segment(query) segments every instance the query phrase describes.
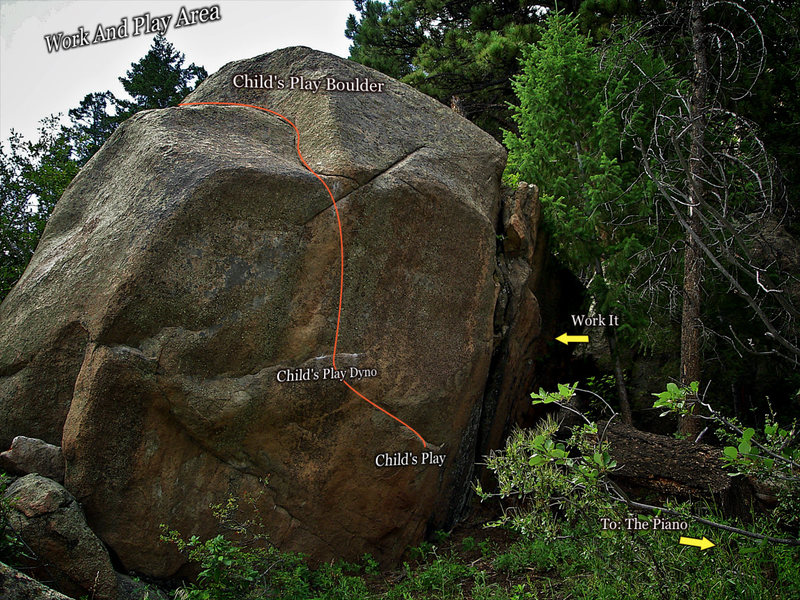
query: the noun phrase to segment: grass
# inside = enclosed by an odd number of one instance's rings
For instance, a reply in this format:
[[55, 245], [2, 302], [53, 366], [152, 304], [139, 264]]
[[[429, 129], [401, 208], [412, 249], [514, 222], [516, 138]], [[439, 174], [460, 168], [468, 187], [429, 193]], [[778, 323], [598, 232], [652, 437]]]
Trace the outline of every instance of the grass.
[[557, 600], [689, 600], [693, 599], [714, 600], [782, 600], [800, 597], [800, 548], [768, 544], [709, 528], [692, 526], [684, 535], [698, 538], [707, 537], [717, 543], [714, 548], [704, 551], [677, 543], [681, 533], [666, 531], [628, 533], [621, 531], [592, 535], [582, 531], [556, 540], [514, 537], [508, 534], [491, 536], [477, 531], [457, 532], [439, 544], [427, 543], [409, 553], [414, 559], [405, 563], [403, 570], [367, 577], [365, 586], [355, 595], [329, 595], [334, 589], [312, 591], [308, 598], [415, 600]]
[[[255, 598], [282, 600], [713, 600], [783, 600], [800, 598], [800, 548], [766, 543], [693, 523], [687, 531], [602, 531], [599, 524], [579, 522], [554, 540], [535, 535], [523, 537], [504, 529], [483, 527], [491, 518], [485, 506], [476, 518], [449, 533], [435, 533], [428, 541], [408, 550], [402, 568], [382, 572], [377, 562], [367, 554], [359, 564], [340, 562], [311, 569], [300, 555], [274, 552], [265, 554], [262, 563], [252, 551], [243, 548], [235, 551], [228, 545], [208, 545], [208, 558], [229, 560], [232, 571], [223, 572], [216, 589], [209, 584], [182, 588], [173, 596], [180, 600], [249, 600]], [[261, 572], [265, 563], [271, 567], [269, 577], [236, 590], [225, 582], [240, 581], [248, 570]], [[711, 539], [717, 546], [705, 551], [678, 544], [680, 536]], [[769, 528], [769, 522], [763, 514], [759, 525], [765, 533]]]
[[800, 548], [764, 543], [708, 528], [691, 526], [687, 536], [712, 539], [717, 546], [705, 551], [678, 544], [680, 532], [663, 531], [630, 533], [626, 531], [595, 533], [576, 530], [573, 535], [554, 540], [539, 538], [522, 538], [505, 531], [468, 525], [410, 550], [402, 569], [380, 572], [369, 556], [362, 565], [327, 565], [316, 571], [306, 569], [293, 586], [273, 588], [274, 597], [298, 600], [527, 600], [693, 600], [782, 600], [800, 597]]

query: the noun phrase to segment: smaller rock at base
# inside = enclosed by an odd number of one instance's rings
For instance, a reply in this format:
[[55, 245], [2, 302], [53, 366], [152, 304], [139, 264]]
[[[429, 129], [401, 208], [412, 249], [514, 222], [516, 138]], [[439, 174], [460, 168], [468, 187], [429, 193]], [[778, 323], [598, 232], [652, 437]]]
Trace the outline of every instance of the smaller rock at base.
[[70, 598], [47, 587], [33, 579], [0, 562], [0, 597], [6, 600], [71, 600]]
[[15, 474], [27, 475], [32, 473], [36, 473], [63, 484], [65, 473], [65, 464], [61, 448], [38, 439], [21, 436], [17, 436], [13, 440], [9, 450], [0, 453], [0, 468], [4, 469]]
[[97, 600], [115, 600], [117, 581], [108, 553], [102, 543], [88, 527], [83, 512], [75, 498], [61, 485], [37, 474], [29, 474], [15, 481], [5, 492], [5, 497], [11, 499], [12, 510], [8, 513], [8, 522], [32, 551], [42, 565], [47, 564], [47, 573], [54, 578], [59, 590], [75, 597], [88, 596]]

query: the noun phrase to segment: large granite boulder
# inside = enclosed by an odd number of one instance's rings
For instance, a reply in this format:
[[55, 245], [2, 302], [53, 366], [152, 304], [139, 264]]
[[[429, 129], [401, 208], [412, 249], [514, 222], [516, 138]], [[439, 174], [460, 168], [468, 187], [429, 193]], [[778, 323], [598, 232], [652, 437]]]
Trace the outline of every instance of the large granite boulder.
[[[508, 389], [527, 394], [513, 368], [533, 370], [530, 359], [541, 325], [531, 269], [519, 263], [534, 255], [536, 210], [522, 216], [520, 200], [503, 217], [500, 179], [506, 153], [495, 140], [438, 102], [369, 68], [306, 48], [290, 48], [224, 66], [185, 101], [250, 104], [276, 111], [297, 124], [304, 161], [331, 187], [339, 217], [324, 186], [298, 159], [294, 129], [275, 115], [249, 107], [204, 104], [141, 112], [124, 123], [75, 179], [57, 205], [29, 267], [0, 310], [0, 445], [21, 434], [62, 445], [67, 465], [65, 485], [82, 502], [91, 525], [127, 569], [161, 577], [177, 572], [186, 559], [159, 540], [159, 524], [203, 537], [217, 533], [210, 506], [234, 495], [253, 494], [275, 544], [323, 559], [371, 554], [390, 562], [430, 530], [450, 525], [462, 507], [482, 445], [507, 425]], [[335, 346], [336, 364], [352, 387], [418, 432], [428, 447], [407, 427], [369, 404], [330, 373]], [[498, 234], [513, 228], [513, 258], [497, 261]], [[525, 364], [508, 364], [490, 378], [491, 357], [518, 356]], [[496, 320], [495, 308], [501, 295], [516, 329]], [[345, 247], [340, 321], [340, 222]], [[522, 342], [508, 341], [522, 327]], [[351, 82], [368, 91], [346, 91]]]

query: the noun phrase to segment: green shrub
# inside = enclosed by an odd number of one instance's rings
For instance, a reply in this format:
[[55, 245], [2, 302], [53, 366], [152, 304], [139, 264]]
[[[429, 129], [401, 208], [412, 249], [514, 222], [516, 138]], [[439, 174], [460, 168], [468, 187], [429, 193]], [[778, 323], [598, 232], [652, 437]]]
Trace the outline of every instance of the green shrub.
[[[509, 527], [524, 535], [522, 540], [494, 559], [494, 568], [512, 575], [532, 570], [548, 573], [539, 598], [568, 597], [592, 599], [663, 600], [693, 598], [725, 600], [729, 598], [775, 599], [800, 597], [800, 547], [777, 543], [779, 534], [789, 543], [797, 543], [777, 529], [788, 526], [791, 516], [797, 517], [797, 496], [791, 496], [772, 514], [756, 515], [753, 523], [745, 525], [724, 518], [715, 508], [701, 503], [665, 504], [658, 515], [689, 522], [689, 531], [629, 530], [625, 525], [604, 530], [600, 521], [605, 518], [621, 523], [629, 518], [652, 523], [657, 514], [627, 498], [610, 477], [616, 466], [596, 424], [580, 414], [586, 423], [573, 428], [566, 440], [559, 424], [550, 418], [533, 430], [516, 430], [509, 438], [503, 451], [487, 456], [486, 465], [495, 474], [499, 488], [491, 493], [476, 488], [482, 498], [499, 497], [511, 504], [495, 524]], [[791, 449], [794, 427], [782, 429], [769, 419], [762, 435], [718, 414], [700, 400], [706, 420], [725, 428], [728, 444], [720, 460], [735, 474], [746, 473], [766, 481], [777, 476], [783, 490], [796, 490], [797, 450]], [[696, 409], [688, 398], [696, 395], [698, 385], [683, 388], [673, 385], [657, 396], [656, 407], [687, 415]], [[557, 392], [531, 394], [537, 404], [557, 404], [570, 411], [569, 401], [578, 387], [559, 384]], [[712, 538], [717, 547], [704, 551], [678, 544], [680, 536]], [[753, 534], [767, 539], [753, 539]], [[559, 590], [551, 588], [558, 581]]]
[[13, 565], [17, 564], [24, 551], [24, 546], [16, 533], [10, 525], [8, 517], [11, 510], [12, 499], [5, 497], [5, 493], [9, 484], [9, 477], [4, 473], [0, 473], [0, 561]]

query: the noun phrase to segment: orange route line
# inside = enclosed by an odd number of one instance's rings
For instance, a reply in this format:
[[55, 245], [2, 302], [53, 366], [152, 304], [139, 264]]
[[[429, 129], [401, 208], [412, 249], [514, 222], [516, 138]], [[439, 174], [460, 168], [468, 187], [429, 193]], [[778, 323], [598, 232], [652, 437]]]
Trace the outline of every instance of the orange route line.
[[[342, 307], [344, 272], [344, 249], [342, 228], [340, 216], [335, 198], [327, 183], [306, 162], [300, 150], [300, 133], [295, 124], [285, 116], [275, 111], [262, 107], [248, 104], [228, 102], [190, 102], [178, 104], [180, 106], [207, 105], [235, 106], [251, 108], [259, 110], [275, 115], [287, 123], [294, 129], [296, 136], [296, 151], [299, 159], [306, 169], [316, 177], [324, 186], [332, 201], [336, 216], [339, 234], [340, 248], [340, 282], [337, 321], [332, 358], [333, 368], [337, 369], [335, 360], [338, 342]], [[346, 380], [342, 379], [342, 383], [359, 397], [374, 407], [401, 424], [417, 436], [425, 447], [427, 447], [426, 441], [415, 429], [362, 394], [349, 384]]]

